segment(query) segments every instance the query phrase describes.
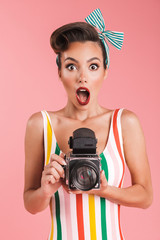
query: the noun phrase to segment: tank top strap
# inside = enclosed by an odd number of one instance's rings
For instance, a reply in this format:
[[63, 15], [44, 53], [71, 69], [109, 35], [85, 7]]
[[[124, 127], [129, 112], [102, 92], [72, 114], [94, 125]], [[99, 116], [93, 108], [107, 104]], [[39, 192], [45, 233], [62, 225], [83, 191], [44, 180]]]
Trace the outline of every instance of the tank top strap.
[[56, 141], [55, 136], [53, 130], [52, 123], [49, 115], [47, 111], [43, 110], [41, 112], [43, 117], [44, 133], [44, 142], [45, 158], [45, 165], [46, 165], [50, 162], [50, 158], [51, 154], [55, 153], [56, 145]]
[[121, 108], [119, 109], [115, 109], [113, 115], [112, 121], [112, 125], [114, 137], [118, 152], [121, 158], [125, 162], [124, 152], [123, 145], [122, 131], [121, 120], [121, 116], [124, 109], [125, 108]]

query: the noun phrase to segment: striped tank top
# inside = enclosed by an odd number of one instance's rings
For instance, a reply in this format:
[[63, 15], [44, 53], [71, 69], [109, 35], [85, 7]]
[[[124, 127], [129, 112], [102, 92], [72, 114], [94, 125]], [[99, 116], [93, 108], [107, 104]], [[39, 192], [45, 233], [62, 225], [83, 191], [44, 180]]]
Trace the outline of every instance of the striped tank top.
[[[58, 190], [52, 197], [50, 202], [51, 220], [51, 228], [48, 240], [124, 240], [123, 234], [121, 229], [120, 220], [120, 205], [117, 204], [95, 195], [81, 194], [68, 194], [61, 186]], [[125, 162], [123, 148], [121, 128], [121, 114], [124, 109], [117, 109], [113, 111], [108, 140], [104, 150], [100, 155], [101, 159], [101, 167], [104, 171], [109, 185], [121, 188], [123, 182], [125, 167]], [[57, 143], [49, 114], [45, 110], [41, 111], [43, 116], [44, 128], [44, 138], [45, 160], [45, 165], [50, 162], [50, 155], [54, 153], [58, 155], [62, 152], [61, 151]]]

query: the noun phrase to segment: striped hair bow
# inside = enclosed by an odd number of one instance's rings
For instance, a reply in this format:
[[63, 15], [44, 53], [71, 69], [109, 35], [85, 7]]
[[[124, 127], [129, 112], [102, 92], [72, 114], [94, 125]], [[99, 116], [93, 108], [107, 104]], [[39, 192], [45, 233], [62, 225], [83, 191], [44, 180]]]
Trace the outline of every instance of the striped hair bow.
[[101, 12], [99, 8], [97, 8], [86, 18], [85, 19], [86, 22], [97, 28], [98, 33], [99, 37], [103, 43], [105, 47], [107, 56], [106, 62], [107, 66], [108, 69], [110, 64], [109, 55], [109, 48], [106, 40], [107, 40], [114, 46], [118, 49], [120, 50], [123, 44], [124, 33], [122, 32], [117, 32], [113, 31], [105, 30], [105, 25], [103, 17]]

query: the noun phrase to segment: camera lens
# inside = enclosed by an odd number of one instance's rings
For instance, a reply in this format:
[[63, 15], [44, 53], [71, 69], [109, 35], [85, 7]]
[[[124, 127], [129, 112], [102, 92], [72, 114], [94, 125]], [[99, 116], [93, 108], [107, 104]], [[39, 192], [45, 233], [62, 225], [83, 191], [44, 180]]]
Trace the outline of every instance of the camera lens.
[[73, 184], [76, 188], [80, 190], [87, 191], [91, 189], [95, 186], [97, 182], [98, 172], [97, 166], [94, 163], [87, 160], [79, 160], [78, 162], [73, 168], [71, 172], [71, 180]]
[[95, 172], [92, 168], [86, 167], [81, 167], [77, 169], [76, 178], [76, 180], [77, 182], [85, 187], [92, 186], [95, 184], [97, 177]]

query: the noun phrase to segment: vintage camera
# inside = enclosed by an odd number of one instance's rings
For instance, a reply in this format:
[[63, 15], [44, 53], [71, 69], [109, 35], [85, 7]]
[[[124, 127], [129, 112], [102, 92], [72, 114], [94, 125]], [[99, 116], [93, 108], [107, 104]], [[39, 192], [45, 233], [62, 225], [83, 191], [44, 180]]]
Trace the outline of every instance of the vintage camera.
[[95, 132], [88, 128], [79, 128], [73, 132], [73, 138], [72, 135], [69, 139], [68, 143], [72, 151], [65, 155], [66, 166], [64, 166], [65, 174], [65, 181], [68, 186], [69, 189], [78, 189], [83, 191], [87, 191], [91, 189], [99, 189], [100, 187], [100, 171], [101, 163], [100, 165], [101, 158], [97, 155], [96, 150], [97, 139], [95, 137]]

